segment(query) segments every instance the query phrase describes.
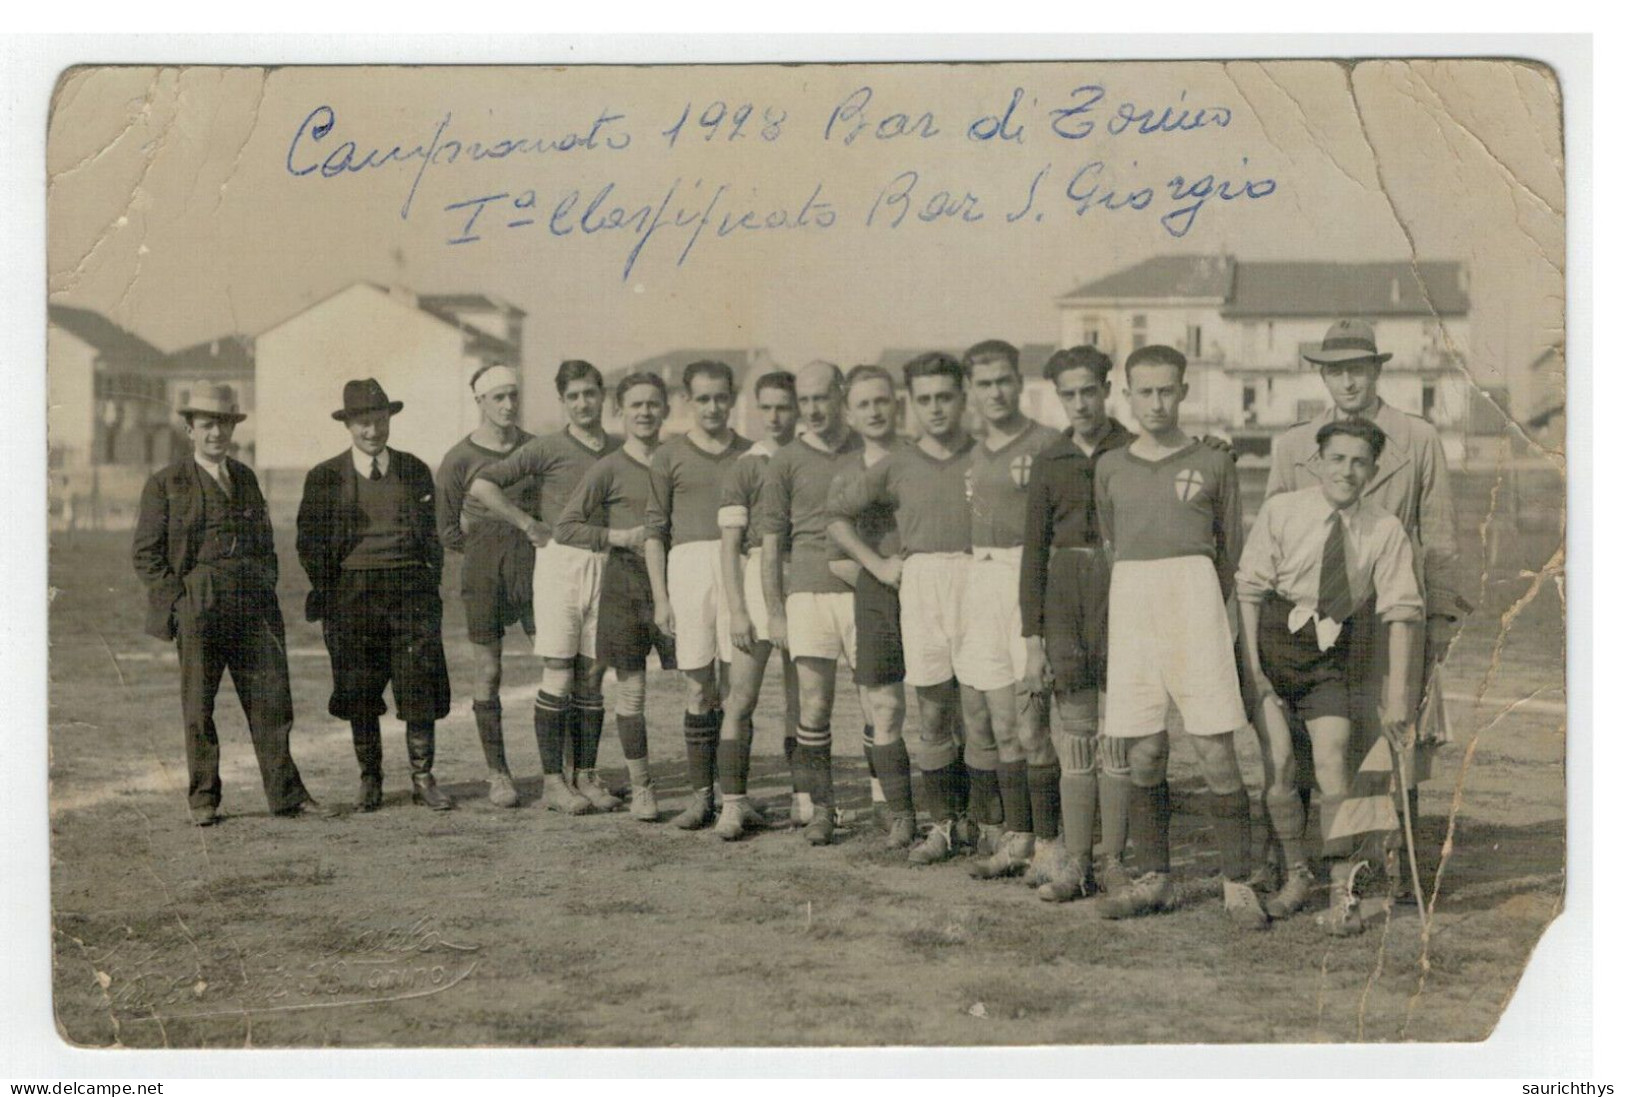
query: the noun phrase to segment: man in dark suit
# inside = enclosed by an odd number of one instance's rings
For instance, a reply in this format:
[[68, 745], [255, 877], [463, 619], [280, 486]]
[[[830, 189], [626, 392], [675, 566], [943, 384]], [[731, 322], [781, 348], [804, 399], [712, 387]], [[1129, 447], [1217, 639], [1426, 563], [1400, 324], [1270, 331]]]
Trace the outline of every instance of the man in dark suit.
[[278, 815], [326, 814], [308, 794], [288, 750], [293, 711], [285, 651], [284, 624], [276, 597], [277, 561], [266, 505], [253, 471], [228, 455], [236, 425], [244, 419], [230, 386], [200, 383], [180, 409], [194, 452], [153, 474], [144, 487], [133, 545], [133, 564], [148, 593], [147, 633], [178, 644], [191, 817], [199, 826], [211, 826], [220, 819], [219, 743], [212, 714], [223, 671], [229, 668], [248, 723], [270, 809]]
[[418, 457], [387, 447], [391, 419], [404, 405], [389, 399], [376, 379], [347, 381], [341, 409], [332, 414], [350, 430], [352, 446], [316, 467], [307, 475], [297, 521], [297, 552], [312, 585], [306, 607], [307, 619], [321, 622], [335, 677], [329, 713], [350, 723], [361, 776], [358, 810], [374, 811], [382, 804], [382, 745], [379, 719], [385, 711], [384, 686], [392, 684], [397, 716], [405, 722], [414, 801], [437, 811], [453, 808], [453, 801], [433, 781], [434, 723], [450, 711], [450, 687], [441, 634], [442, 608], [439, 590], [444, 552], [436, 531], [435, 486], [430, 469]]

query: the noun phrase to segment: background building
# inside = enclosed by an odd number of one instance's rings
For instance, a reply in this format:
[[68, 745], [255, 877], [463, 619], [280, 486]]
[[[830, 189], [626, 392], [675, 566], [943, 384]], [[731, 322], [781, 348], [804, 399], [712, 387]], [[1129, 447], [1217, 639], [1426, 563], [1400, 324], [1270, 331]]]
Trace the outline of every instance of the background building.
[[[1057, 299], [1062, 345], [1094, 344], [1120, 362], [1136, 348], [1149, 344], [1173, 345], [1188, 357], [1191, 394], [1184, 423], [1193, 431], [1228, 434], [1242, 453], [1266, 457], [1273, 435], [1324, 410], [1330, 402], [1316, 369], [1301, 356], [1318, 345], [1330, 323], [1341, 317], [1359, 317], [1373, 323], [1380, 349], [1395, 355], [1383, 369], [1382, 398], [1403, 410], [1429, 419], [1440, 431], [1451, 460], [1461, 460], [1474, 403], [1483, 399], [1465, 371], [1470, 307], [1467, 269], [1458, 262], [1387, 263], [1249, 262], [1226, 256], [1159, 256], [1084, 284]], [[1046, 421], [1057, 421], [1052, 394], [1039, 390], [1035, 410]], [[1127, 402], [1120, 381], [1111, 401], [1115, 413], [1126, 418]]]
[[[523, 311], [496, 298], [474, 294], [420, 296], [405, 289], [360, 281], [318, 302], [260, 334], [255, 340], [258, 405], [276, 412], [262, 416], [258, 428], [258, 464], [268, 471], [305, 470], [345, 448], [346, 435], [330, 414], [339, 407], [346, 379], [376, 377], [392, 399], [404, 401], [405, 411], [393, 424], [391, 444], [421, 457], [433, 467], [453, 444], [477, 425], [479, 415], [467, 384], [476, 370], [486, 364], [506, 364], [520, 369]], [[541, 396], [527, 400], [521, 419], [528, 428], [541, 423], [543, 406], [551, 406], [551, 375], [524, 375], [525, 391]]]

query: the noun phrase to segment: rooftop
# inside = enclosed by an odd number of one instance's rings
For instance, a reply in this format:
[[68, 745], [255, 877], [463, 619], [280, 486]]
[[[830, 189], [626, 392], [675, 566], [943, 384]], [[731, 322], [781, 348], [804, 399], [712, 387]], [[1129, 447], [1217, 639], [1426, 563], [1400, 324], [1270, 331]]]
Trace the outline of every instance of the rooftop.
[[1462, 316], [1470, 310], [1466, 267], [1455, 261], [1345, 263], [1321, 261], [1245, 261], [1226, 256], [1162, 256], [1154, 257], [1081, 285], [1059, 298], [1060, 302], [1112, 299], [1171, 299], [1208, 298], [1219, 302], [1224, 315], [1241, 317], [1432, 316]]

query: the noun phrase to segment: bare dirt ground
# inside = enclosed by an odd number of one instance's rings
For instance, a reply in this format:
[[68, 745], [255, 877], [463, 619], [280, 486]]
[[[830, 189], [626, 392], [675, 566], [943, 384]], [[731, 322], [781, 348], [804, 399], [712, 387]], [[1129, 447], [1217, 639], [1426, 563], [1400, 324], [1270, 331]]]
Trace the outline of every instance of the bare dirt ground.
[[[517, 811], [490, 807], [467, 699], [441, 724], [439, 776], [461, 804], [440, 815], [410, 805], [400, 725], [386, 717], [386, 810], [329, 821], [268, 817], [239, 708], [228, 687], [219, 705], [228, 819], [210, 830], [187, 825], [173, 650], [140, 634], [142, 595], [129, 567], [127, 533], [62, 533], [51, 542], [51, 834], [55, 1018], [65, 1040], [91, 1046], [624, 1046], [1130, 1043], [1483, 1039], [1493, 1028], [1539, 935], [1561, 907], [1564, 879], [1564, 678], [1560, 573], [1537, 578], [1560, 542], [1557, 530], [1519, 531], [1500, 511], [1484, 529], [1491, 484], [1462, 484], [1463, 538], [1482, 583], [1481, 609], [1450, 658], [1448, 686], [1456, 735], [1423, 792], [1420, 843], [1435, 914], [1425, 952], [1415, 914], [1382, 921], [1362, 938], [1332, 942], [1308, 915], [1246, 938], [1232, 931], [1206, 880], [1217, 868], [1188, 754], [1175, 742], [1176, 866], [1185, 900], [1174, 914], [1127, 924], [1098, 921], [1087, 902], [1051, 908], [1017, 882], [975, 883], [962, 864], [911, 870], [869, 828], [854, 698], [843, 688], [835, 717], [839, 788], [848, 821], [833, 849], [811, 849], [783, 824], [735, 846], [618, 814], [569, 820], [536, 809], [537, 764], [524, 697], [538, 670], [515, 640], [508, 656], [510, 753], [527, 803]], [[283, 594], [297, 707], [294, 753], [315, 796], [344, 804], [354, 796], [355, 766], [346, 728], [325, 714], [330, 675], [317, 631], [300, 619], [303, 585], [284, 530]], [[678, 682], [654, 676], [650, 730], [663, 805], [675, 812], [683, 784]], [[777, 743], [781, 695], [773, 672], [759, 717], [752, 791], [782, 819], [788, 777]], [[447, 597], [447, 646], [456, 694], [465, 698], [468, 667], [457, 598]], [[611, 733], [602, 760], [613, 777], [622, 761]], [[1256, 792], [1256, 745], [1242, 744]]]

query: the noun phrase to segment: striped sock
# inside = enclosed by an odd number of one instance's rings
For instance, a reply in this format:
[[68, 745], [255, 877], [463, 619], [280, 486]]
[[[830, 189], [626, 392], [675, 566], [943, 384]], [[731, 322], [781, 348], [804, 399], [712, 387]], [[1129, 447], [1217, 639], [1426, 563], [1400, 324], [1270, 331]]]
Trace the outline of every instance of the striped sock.
[[834, 795], [831, 750], [832, 737], [830, 727], [814, 728], [798, 725], [796, 754], [794, 765], [800, 769], [803, 789], [811, 798], [815, 805], [834, 807]]
[[716, 778], [719, 735], [719, 714], [713, 710], [701, 714], [685, 713], [684, 728], [685, 749], [691, 788], [697, 792], [710, 792]]
[[566, 699], [538, 690], [535, 697], [534, 712], [535, 731], [544, 775], [561, 775], [563, 771], [564, 737], [569, 707]]
[[572, 725], [573, 736], [574, 764], [577, 771], [592, 770], [596, 768], [604, 721], [603, 695], [584, 695], [577, 693], [572, 699], [576, 715]]

